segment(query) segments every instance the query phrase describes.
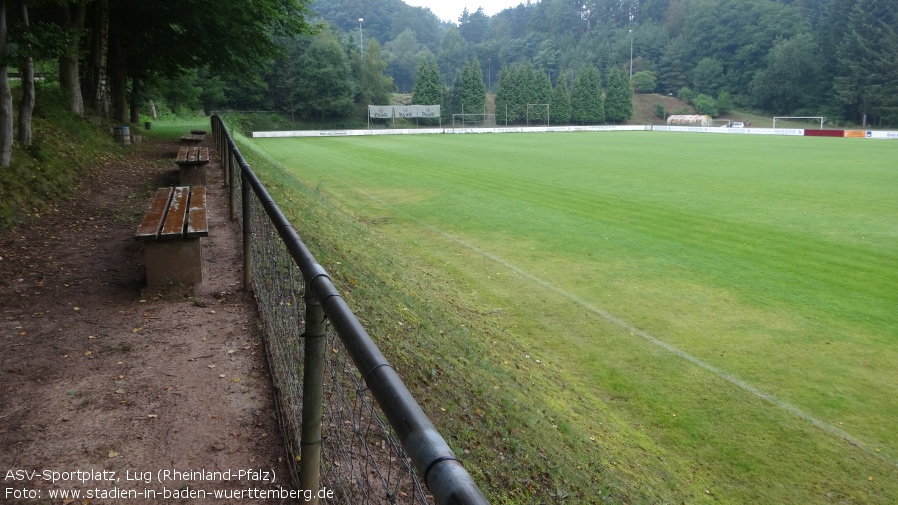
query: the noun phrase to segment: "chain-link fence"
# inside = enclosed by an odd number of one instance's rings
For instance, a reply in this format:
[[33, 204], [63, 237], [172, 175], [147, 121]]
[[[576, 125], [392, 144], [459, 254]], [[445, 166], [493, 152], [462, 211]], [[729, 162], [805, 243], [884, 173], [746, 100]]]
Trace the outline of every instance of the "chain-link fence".
[[[317, 264], [243, 158], [219, 117], [213, 117], [213, 128], [231, 190], [232, 216], [240, 221], [244, 231], [245, 277], [255, 294], [266, 336], [266, 345], [278, 406], [278, 411], [295, 487], [302, 490], [315, 483], [322, 489], [333, 490], [338, 502], [350, 504], [487, 503], [484, 497], [336, 291], [323, 268]], [[318, 329], [315, 312], [323, 310], [322, 323]], [[321, 394], [320, 416], [315, 408], [316, 395]], [[309, 455], [316, 458], [320, 448], [320, 463], [308, 462]], [[322, 380], [319, 393], [315, 393], [316, 381]], [[315, 432], [314, 422], [320, 422], [320, 430]]]

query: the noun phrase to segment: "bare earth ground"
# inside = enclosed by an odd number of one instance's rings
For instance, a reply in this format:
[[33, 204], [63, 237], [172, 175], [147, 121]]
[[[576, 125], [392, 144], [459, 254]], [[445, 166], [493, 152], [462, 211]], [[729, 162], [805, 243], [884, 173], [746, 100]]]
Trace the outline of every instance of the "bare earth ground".
[[[209, 134], [205, 143], [214, 154], [208, 170], [210, 234], [203, 239], [204, 283], [191, 291], [175, 288], [162, 292], [146, 290], [142, 246], [132, 238], [155, 188], [176, 184], [178, 175], [173, 160], [179, 146], [173, 141], [151, 140], [130, 148], [125, 160], [98, 161], [75, 198], [23, 226], [0, 234], [0, 476], [0, 503], [30, 504], [59, 503], [278, 503], [282, 500], [253, 498], [252, 489], [272, 490], [289, 484], [271, 393], [270, 379], [253, 299], [241, 290], [241, 244], [237, 226], [227, 220], [227, 200], [220, 167]], [[239, 490], [243, 495], [233, 500], [194, 499], [214, 490]], [[81, 490], [79, 499], [51, 498], [49, 490]], [[161, 482], [166, 470], [192, 473]], [[136, 497], [111, 499], [125, 490], [145, 493]]]

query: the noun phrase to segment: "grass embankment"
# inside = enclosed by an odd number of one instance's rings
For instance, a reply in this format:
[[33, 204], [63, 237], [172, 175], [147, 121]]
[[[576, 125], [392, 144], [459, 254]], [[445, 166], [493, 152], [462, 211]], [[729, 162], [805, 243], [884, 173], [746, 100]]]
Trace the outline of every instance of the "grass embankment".
[[0, 170], [0, 232], [28, 218], [37, 216], [51, 208], [54, 202], [71, 195], [73, 191], [82, 181], [80, 174], [92, 164], [105, 161], [121, 155], [123, 151], [106, 131], [86, 118], [79, 117], [67, 111], [65, 99], [57, 89], [38, 87], [33, 120], [33, 145], [27, 148], [17, 142], [14, 146], [11, 167]]
[[722, 501], [728, 503], [892, 503], [898, 495], [897, 442], [891, 420], [896, 417], [895, 312], [898, 278], [892, 193], [898, 182], [889, 162], [891, 144], [824, 139], [744, 138], [618, 133], [590, 134], [276, 140], [257, 141], [289, 168], [287, 172], [257, 158], [252, 160], [312, 250], [334, 276], [369, 329], [464, 461], [496, 502], [605, 501], [635, 503]]

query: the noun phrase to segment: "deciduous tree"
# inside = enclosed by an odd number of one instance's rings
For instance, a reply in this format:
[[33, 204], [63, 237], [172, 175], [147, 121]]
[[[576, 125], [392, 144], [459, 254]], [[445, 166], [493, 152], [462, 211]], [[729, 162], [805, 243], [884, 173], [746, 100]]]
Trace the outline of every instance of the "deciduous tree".
[[329, 118], [345, 117], [352, 111], [355, 92], [347, 57], [336, 35], [329, 31], [324, 31], [316, 35], [308, 49], [300, 59], [295, 69], [294, 77], [293, 102], [297, 111], [305, 117], [318, 119], [322, 122]]

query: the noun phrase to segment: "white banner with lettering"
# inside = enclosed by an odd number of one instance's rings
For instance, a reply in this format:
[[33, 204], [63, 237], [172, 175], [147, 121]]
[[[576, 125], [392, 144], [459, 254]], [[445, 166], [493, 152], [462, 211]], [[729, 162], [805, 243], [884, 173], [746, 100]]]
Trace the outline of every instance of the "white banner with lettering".
[[440, 105], [419, 105], [418, 117], [423, 118], [440, 118]]
[[391, 106], [369, 105], [369, 118], [382, 119], [403, 118], [407, 119], [422, 118], [440, 118], [440, 105], [409, 105]]
[[392, 119], [394, 112], [394, 106], [381, 106], [369, 105], [369, 117], [379, 119]]
[[419, 117], [418, 114], [419, 105], [407, 105], [405, 106], [395, 106], [394, 109], [395, 117], [400, 118], [411, 119]]

